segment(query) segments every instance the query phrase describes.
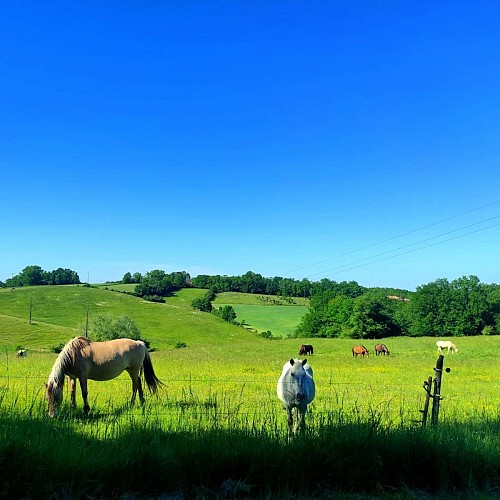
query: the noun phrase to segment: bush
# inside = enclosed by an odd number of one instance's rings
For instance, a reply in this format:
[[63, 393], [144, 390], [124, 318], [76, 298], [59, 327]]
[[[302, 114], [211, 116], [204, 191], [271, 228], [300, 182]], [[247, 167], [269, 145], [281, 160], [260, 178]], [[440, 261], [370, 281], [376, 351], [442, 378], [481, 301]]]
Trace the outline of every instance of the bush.
[[61, 343], [59, 344], [51, 347], [51, 351], [57, 354], [59, 354], [63, 349], [65, 345], [65, 343]]
[[[99, 341], [113, 340], [119, 338], [130, 338], [134, 340], [140, 340], [140, 330], [132, 319], [126, 315], [122, 315], [115, 319], [114, 319], [109, 315], [96, 315], [93, 321], [89, 325], [89, 336], [92, 340]], [[85, 329], [85, 325], [81, 325], [80, 330]], [[79, 333], [84, 337], [84, 333]]]
[[210, 313], [212, 310], [212, 305], [210, 300], [209, 300], [205, 297], [201, 298], [197, 298], [195, 299], [190, 303], [193, 308], [201, 311]]
[[261, 337], [272, 340], [273, 339], [273, 335], [271, 331], [269, 330], [262, 332], [260, 334]]
[[213, 290], [209, 289], [202, 298], [197, 298], [192, 301], [191, 306], [195, 309], [199, 310], [203, 312], [208, 312], [208, 313], [212, 312], [213, 307], [211, 302], [216, 298], [216, 294]]
[[227, 306], [223, 306], [219, 307], [217, 314], [220, 317], [225, 321], [233, 324], [237, 316], [235, 312], [233, 307], [230, 305], [225, 305]]
[[[141, 299], [152, 302], [165, 303], [166, 301], [164, 297], [157, 295], [146, 295], [141, 297], [143, 298]], [[130, 295], [134, 295], [136, 294], [132, 294]]]

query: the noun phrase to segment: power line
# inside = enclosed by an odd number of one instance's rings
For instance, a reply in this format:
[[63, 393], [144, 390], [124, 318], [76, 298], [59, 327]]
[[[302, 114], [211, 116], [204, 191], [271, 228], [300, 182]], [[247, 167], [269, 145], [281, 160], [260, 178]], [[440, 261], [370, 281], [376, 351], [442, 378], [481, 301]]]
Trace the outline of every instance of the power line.
[[[365, 250], [394, 240], [417, 232], [464, 216], [490, 206], [500, 203], [500, 199], [461, 213], [432, 223], [394, 236], [347, 252], [310, 264], [296, 268], [288, 272], [287, 274], [291, 274], [297, 271], [309, 268], [321, 264]], [[316, 273], [310, 276], [313, 276], [322, 273]]]
[[[432, 237], [428, 238], [377, 254], [341, 265], [330, 269], [309, 275], [310, 277], [334, 271], [349, 266], [391, 253], [432, 240], [472, 227], [491, 221], [500, 217], [499, 215], [486, 219], [461, 227], [457, 229], [445, 232]], [[454, 239], [474, 233], [479, 231], [474, 231], [471, 233], [467, 233], [451, 239]], [[450, 240], [443, 240], [445, 241], [437, 242], [429, 246], [436, 245]], [[410, 252], [405, 252], [394, 256], [403, 255]], [[492, 225], [487, 228], [495, 226], [499, 224]], [[422, 248], [427, 248], [427, 246], [423, 246]], [[417, 249], [411, 250], [416, 252]], [[380, 262], [378, 260], [373, 262]], [[380, 260], [386, 260], [385, 258]]]
[[[417, 251], [444, 243], [450, 241], [474, 234], [494, 227], [500, 226], [500, 223], [497, 223], [477, 230], [450, 238], [445, 240], [427, 245], [411, 250], [394, 255], [390, 256], [367, 263], [341, 270], [336, 272], [344, 272], [359, 268], [368, 265], [386, 260]], [[325, 271], [326, 273], [331, 271]], [[493, 218], [500, 217], [498, 216]]]

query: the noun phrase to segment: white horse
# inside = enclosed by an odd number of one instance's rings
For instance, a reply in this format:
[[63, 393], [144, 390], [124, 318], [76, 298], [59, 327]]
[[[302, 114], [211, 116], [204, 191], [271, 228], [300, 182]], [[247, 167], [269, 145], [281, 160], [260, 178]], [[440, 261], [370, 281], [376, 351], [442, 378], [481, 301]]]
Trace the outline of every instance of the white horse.
[[459, 351], [455, 344], [450, 341], [438, 341], [436, 342], [438, 353], [438, 354], [442, 354], [442, 349], [446, 348], [447, 349], [447, 353], [450, 353], [450, 349], [452, 354], [455, 352], [458, 353]]
[[[298, 429], [305, 430], [305, 416], [307, 409], [307, 405], [312, 402], [315, 396], [315, 384], [313, 378], [313, 372], [306, 360], [290, 359], [283, 367], [282, 372], [277, 384], [277, 394], [279, 399], [283, 402], [288, 418], [288, 427], [289, 433]], [[292, 411], [295, 408], [296, 418], [295, 427], [294, 425]]]

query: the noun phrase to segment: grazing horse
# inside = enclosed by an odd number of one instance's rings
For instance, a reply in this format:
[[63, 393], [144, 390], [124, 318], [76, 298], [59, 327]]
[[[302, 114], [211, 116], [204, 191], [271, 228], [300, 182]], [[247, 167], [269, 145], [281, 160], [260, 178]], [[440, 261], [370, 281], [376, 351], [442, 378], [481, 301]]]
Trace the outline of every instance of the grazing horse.
[[26, 357], [27, 355], [27, 353], [25, 349], [21, 349], [16, 352], [16, 357]]
[[388, 356], [390, 353], [386, 345], [384, 344], [376, 344], [375, 347], [375, 352], [376, 356], [383, 354], [385, 357], [386, 353]]
[[442, 349], [446, 348], [447, 349], [447, 353], [450, 353], [450, 349], [452, 354], [455, 352], [458, 353], [459, 351], [455, 344], [450, 341], [438, 341], [436, 342], [438, 353], [438, 354], [442, 354]]
[[[289, 434], [300, 429], [302, 432], [305, 428], [305, 416], [307, 409], [307, 405], [312, 402], [315, 396], [315, 384], [313, 378], [313, 372], [306, 359], [302, 360], [294, 359], [290, 359], [283, 367], [282, 372], [277, 384], [277, 394], [279, 399], [283, 402], [287, 415], [288, 430]], [[295, 409], [296, 416], [295, 427], [294, 425], [292, 412]]]
[[357, 345], [352, 348], [352, 353], [353, 357], [357, 357], [359, 355], [366, 356], [364, 355], [369, 356], [369, 352], [365, 346], [361, 345]]
[[299, 351], [299, 355], [303, 356], [304, 355], [313, 355], [314, 353], [313, 346], [308, 344], [302, 344], [300, 347]]
[[79, 379], [84, 405], [83, 412], [87, 415], [89, 411], [87, 381], [89, 380], [104, 381], [113, 379], [120, 375], [123, 371], [127, 371], [132, 381], [132, 393], [131, 404], [133, 404], [138, 391], [141, 403], [145, 403], [141, 381], [142, 371], [150, 393], [155, 394], [159, 386], [163, 385], [154, 372], [150, 357], [144, 342], [138, 340], [122, 339], [100, 342], [95, 342], [83, 337], [76, 337], [67, 343], [55, 361], [46, 386], [46, 399], [48, 400], [49, 416], [57, 416], [62, 399], [65, 376], [69, 376], [69, 386], [72, 407], [76, 407], [76, 379]]

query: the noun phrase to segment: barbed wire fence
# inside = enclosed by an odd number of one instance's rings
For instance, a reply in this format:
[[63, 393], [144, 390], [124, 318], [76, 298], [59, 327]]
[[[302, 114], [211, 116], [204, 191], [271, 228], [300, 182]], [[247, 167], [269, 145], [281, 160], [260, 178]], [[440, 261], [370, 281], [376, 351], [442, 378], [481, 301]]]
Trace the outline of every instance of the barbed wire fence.
[[[231, 378], [219, 377], [183, 376], [168, 378], [158, 398], [149, 398], [157, 416], [171, 416], [177, 412], [187, 416], [199, 416], [201, 411], [207, 415], [211, 414], [223, 419], [234, 418], [242, 419], [255, 418], [260, 419], [277, 415], [281, 416], [282, 406], [276, 395], [277, 378], [265, 377], [259, 379], [240, 377]], [[417, 421], [422, 398], [414, 384], [379, 385], [348, 381], [335, 382], [332, 376], [316, 379], [317, 395], [314, 401], [309, 405], [308, 417], [313, 420], [331, 418], [334, 413], [339, 418], [339, 413], [354, 416], [359, 420], [364, 416], [374, 417], [377, 412], [393, 422], [397, 418], [402, 422]], [[34, 400], [43, 403], [46, 377], [39, 375], [21, 375], [5, 374], [0, 376], [0, 390], [5, 398], [7, 392], [11, 392], [10, 399], [19, 400], [22, 394], [26, 407], [32, 410]], [[127, 374], [106, 382], [89, 381], [89, 400], [93, 401], [93, 408], [113, 407], [113, 401], [124, 401], [130, 397], [131, 384]], [[413, 398], [407, 398], [411, 392], [415, 393]]]

